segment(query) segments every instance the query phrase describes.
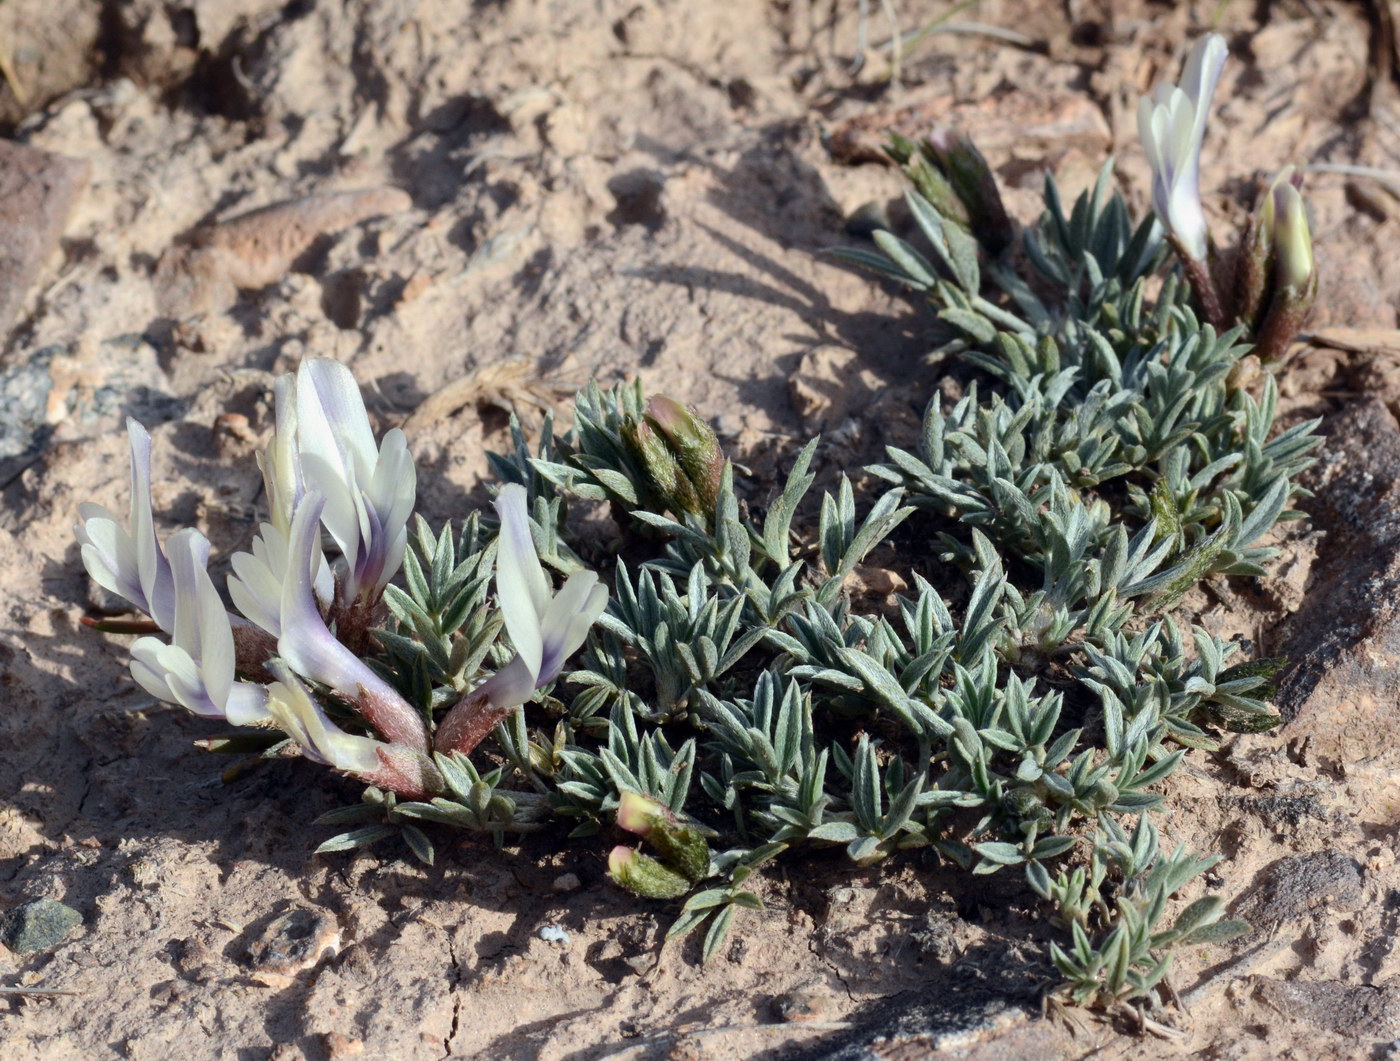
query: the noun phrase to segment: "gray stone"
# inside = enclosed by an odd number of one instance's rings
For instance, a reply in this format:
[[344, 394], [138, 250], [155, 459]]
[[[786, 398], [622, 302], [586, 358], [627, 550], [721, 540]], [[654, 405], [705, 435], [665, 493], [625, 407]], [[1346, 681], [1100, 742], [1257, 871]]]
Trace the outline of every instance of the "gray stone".
[[66, 345], [45, 346], [20, 363], [0, 371], [0, 487], [7, 483], [41, 454], [60, 423], [65, 425], [65, 438], [89, 437], [101, 432], [122, 430], [122, 418], [130, 415], [149, 427], [182, 416], [189, 402], [174, 398], [164, 389], [168, 384], [154, 348], [138, 335], [115, 337], [75, 356]]
[[1378, 986], [1348, 984], [1335, 981], [1308, 982], [1261, 979], [1256, 989], [1259, 998], [1284, 1015], [1348, 1037], [1366, 1040], [1389, 1040], [1400, 1034], [1400, 990], [1388, 983]]
[[1354, 858], [1335, 852], [1319, 852], [1281, 858], [1265, 870], [1258, 886], [1240, 905], [1238, 914], [1260, 931], [1328, 909], [1350, 910], [1356, 908], [1363, 898], [1361, 868]]
[[26, 954], [50, 949], [62, 942], [72, 930], [83, 923], [82, 915], [71, 907], [52, 899], [42, 897], [29, 900], [8, 912], [0, 923], [0, 942], [17, 954]]
[[969, 1061], [1018, 1061], [1030, 1057], [1048, 1060], [1071, 1055], [1071, 1045], [1062, 1024], [1037, 1018], [1040, 1000], [1033, 989], [992, 983], [965, 986], [939, 985], [887, 998], [854, 1017], [856, 1029], [833, 1036], [816, 1046], [785, 1053], [786, 1061], [910, 1061], [937, 1056], [954, 1056]]
[[1310, 575], [1304, 604], [1283, 626], [1279, 653], [1293, 664], [1280, 682], [1276, 702], [1286, 722], [1285, 735], [1302, 745], [1308, 758], [1341, 767], [1397, 752], [1393, 735], [1400, 724], [1400, 699], [1396, 675], [1400, 670], [1400, 426], [1380, 401], [1366, 398], [1330, 421], [1327, 438], [1303, 483], [1316, 495], [1299, 503], [1325, 537]]

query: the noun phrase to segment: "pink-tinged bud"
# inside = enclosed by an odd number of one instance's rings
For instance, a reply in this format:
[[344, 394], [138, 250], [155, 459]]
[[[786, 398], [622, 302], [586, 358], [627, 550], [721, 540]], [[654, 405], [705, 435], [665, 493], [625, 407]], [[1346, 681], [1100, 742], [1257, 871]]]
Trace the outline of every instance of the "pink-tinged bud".
[[664, 820], [671, 814], [661, 803], [646, 796], [630, 791], [622, 792], [617, 812], [616, 820], [618, 827], [644, 838], [648, 837], [659, 820]]
[[617, 845], [611, 851], [608, 858], [608, 873], [615, 878], [625, 873], [627, 867], [631, 859], [638, 854], [637, 850], [624, 845]]
[[675, 813], [659, 801], [638, 793], [627, 791], [621, 794], [616, 819], [618, 826], [647, 840], [654, 846], [666, 868], [679, 874], [692, 885], [708, 876], [710, 860], [708, 844], [698, 828], [680, 821]]

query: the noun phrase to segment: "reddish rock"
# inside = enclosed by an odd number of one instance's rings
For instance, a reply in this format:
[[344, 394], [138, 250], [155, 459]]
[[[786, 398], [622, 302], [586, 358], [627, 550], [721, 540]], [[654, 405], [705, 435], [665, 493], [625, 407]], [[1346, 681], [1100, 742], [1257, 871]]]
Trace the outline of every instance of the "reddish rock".
[[44, 261], [56, 247], [75, 202], [88, 183], [89, 163], [0, 139], [0, 233], [5, 234], [0, 241], [0, 349], [4, 345], [19, 310]]

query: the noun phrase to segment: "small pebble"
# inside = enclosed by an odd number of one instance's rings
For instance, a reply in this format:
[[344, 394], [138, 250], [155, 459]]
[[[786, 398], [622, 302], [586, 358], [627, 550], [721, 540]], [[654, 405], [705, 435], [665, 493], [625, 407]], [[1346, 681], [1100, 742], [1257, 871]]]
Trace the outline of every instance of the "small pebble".
[[338, 1032], [329, 1032], [324, 1034], [323, 1041], [328, 1058], [332, 1061], [343, 1061], [343, 1059], [362, 1055], [365, 1050], [365, 1045], [362, 1040], [350, 1037]]
[[0, 941], [15, 954], [27, 954], [49, 949], [61, 943], [73, 929], [82, 924], [82, 915], [76, 910], [53, 899], [41, 897], [29, 900], [8, 912], [0, 923]]
[[831, 1019], [835, 1008], [832, 993], [821, 986], [804, 986], [776, 998], [773, 1004], [776, 1016], [786, 1022], [802, 1022]]
[[331, 957], [338, 953], [340, 942], [340, 929], [334, 918], [326, 914], [303, 908], [295, 908], [274, 918], [263, 931], [260, 937], [249, 944], [248, 953], [251, 963], [250, 978], [271, 987], [284, 987], [290, 984], [298, 973], [313, 968], [324, 958]]
[[541, 939], [547, 942], [561, 943], [566, 944], [570, 943], [571, 939], [569, 935], [563, 928], [553, 925], [548, 925], [541, 928], [538, 934]]
[[576, 874], [569, 872], [556, 877], [552, 884], [552, 890], [556, 892], [565, 893], [575, 891], [581, 887], [581, 882], [579, 878]]

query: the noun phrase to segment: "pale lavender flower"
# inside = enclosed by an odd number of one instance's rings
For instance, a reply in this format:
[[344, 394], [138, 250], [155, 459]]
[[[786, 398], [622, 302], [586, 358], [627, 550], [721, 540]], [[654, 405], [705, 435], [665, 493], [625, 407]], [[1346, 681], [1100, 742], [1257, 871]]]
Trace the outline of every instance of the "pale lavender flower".
[[[228, 581], [229, 594], [235, 606], [243, 616], [273, 638], [280, 637], [282, 629], [281, 609], [283, 592], [288, 575], [288, 542], [286, 532], [269, 523], [263, 523], [251, 544], [251, 552], [236, 552], [230, 558], [233, 574]], [[323, 555], [317, 547], [316, 567], [319, 573], [327, 570]]]
[[302, 477], [326, 498], [322, 520], [346, 560], [341, 599], [348, 601], [361, 597], [375, 601], [400, 567], [407, 541], [406, 524], [415, 500], [415, 471], [404, 433], [396, 428], [387, 433], [377, 450], [358, 385], [346, 367], [330, 358], [304, 360], [298, 372], [295, 389], [297, 453]]
[[283, 664], [274, 661], [270, 667], [277, 679], [268, 688], [268, 710], [277, 726], [298, 744], [305, 757], [353, 775], [367, 782], [411, 798], [420, 798], [442, 791], [444, 783], [439, 772], [423, 752], [363, 736], [348, 733], [336, 726], [292, 671]]
[[278, 654], [296, 672], [326, 686], [355, 706], [359, 713], [388, 740], [416, 749], [428, 748], [427, 729], [419, 713], [367, 665], [333, 635], [322, 617], [314, 591], [314, 573], [320, 560], [319, 527], [326, 501], [319, 492], [313, 490], [303, 495], [292, 520], [285, 559], [286, 578], [283, 585], [278, 616]]
[[[229, 581], [230, 596], [240, 613], [275, 639], [281, 632], [280, 614], [282, 590], [287, 578], [287, 538], [296, 508], [307, 490], [298, 445], [298, 429], [296, 379], [291, 373], [280, 376], [274, 384], [276, 423], [271, 439], [257, 457], [269, 506], [269, 520], [261, 524], [248, 552], [237, 552], [230, 558], [234, 574]], [[335, 595], [334, 577], [323, 554], [317, 561], [315, 593], [322, 606], [330, 607]]]
[[278, 377], [274, 384], [275, 424], [273, 434], [267, 445], [257, 456], [258, 466], [262, 474], [270, 512], [269, 522], [285, 534], [288, 530], [297, 504], [305, 492], [305, 481], [297, 445], [297, 417], [296, 378], [289, 372]]
[[267, 693], [263, 686], [235, 680], [235, 647], [230, 618], [208, 574], [209, 541], [195, 529], [185, 529], [173, 534], [167, 544], [173, 587], [172, 644], [153, 637], [141, 637], [132, 646], [131, 672], [140, 685], [157, 698], [180, 705], [201, 716], [225, 718], [236, 725], [256, 724], [268, 718]]
[[129, 418], [127, 422], [131, 471], [131, 496], [129, 525], [124, 527], [107, 508], [93, 503], [84, 503], [78, 508], [81, 520], [74, 528], [84, 565], [93, 580], [106, 589], [122, 597], [151, 617], [162, 630], [172, 632], [175, 621], [175, 596], [170, 565], [155, 534], [152, 510], [150, 462], [151, 445], [150, 436], [138, 422]]
[[531, 538], [526, 490], [516, 483], [503, 487], [495, 503], [501, 524], [497, 542], [495, 576], [497, 602], [517, 655], [455, 706], [442, 721], [435, 741], [439, 750], [469, 751], [511, 710], [525, 703], [537, 690], [558, 678], [568, 657], [578, 650], [607, 604], [607, 592], [591, 570], [572, 573], [558, 593], [553, 595]]
[[1188, 57], [1180, 85], [1157, 84], [1151, 97], [1144, 97], [1139, 104], [1138, 121], [1141, 140], [1153, 173], [1152, 198], [1155, 213], [1167, 232], [1174, 237], [1183, 252], [1198, 262], [1205, 262], [1208, 251], [1208, 232], [1200, 197], [1200, 157], [1209, 107], [1227, 55], [1226, 43], [1220, 35], [1212, 33], [1198, 41]]

